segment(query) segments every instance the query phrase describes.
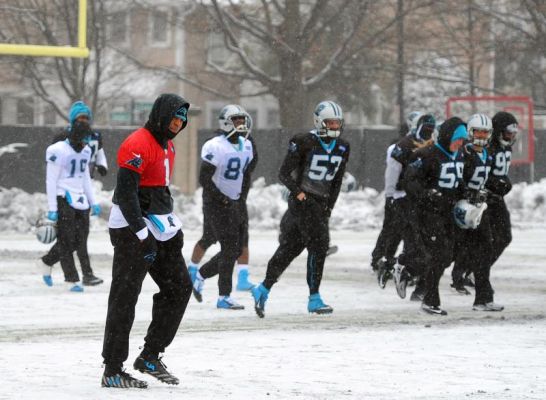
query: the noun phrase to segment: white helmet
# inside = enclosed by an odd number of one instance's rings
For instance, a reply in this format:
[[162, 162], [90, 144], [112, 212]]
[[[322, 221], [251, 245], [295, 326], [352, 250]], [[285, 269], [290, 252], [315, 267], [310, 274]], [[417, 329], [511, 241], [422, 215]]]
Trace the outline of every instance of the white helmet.
[[[483, 114], [475, 114], [470, 117], [467, 123], [467, 128], [469, 139], [471, 143], [477, 146], [485, 147], [491, 139], [493, 127], [492, 126], [492, 121], [487, 115]], [[487, 131], [488, 135], [486, 139], [478, 139], [474, 137], [474, 130]]]
[[454, 217], [456, 223], [460, 228], [465, 229], [476, 229], [480, 224], [483, 213], [487, 208], [487, 203], [485, 202], [474, 204], [470, 203], [467, 199], [462, 199], [457, 202], [453, 209]]
[[[326, 137], [335, 138], [339, 137], [343, 129], [343, 113], [341, 107], [336, 103], [332, 101], [321, 101], [316, 107], [313, 114], [314, 120], [314, 125], [317, 131], [317, 136], [322, 137]], [[339, 130], [330, 130], [326, 128], [325, 120], [340, 120], [340, 126]]]
[[52, 243], [56, 238], [56, 229], [55, 222], [45, 219], [39, 219], [36, 224], [36, 231], [35, 231], [37, 239], [42, 243], [47, 244]]
[[406, 121], [408, 128], [408, 134], [410, 134], [414, 133], [416, 128], [417, 128], [417, 123], [419, 119], [423, 114], [423, 112], [419, 111], [413, 111], [408, 114]]
[[[244, 108], [239, 105], [230, 104], [223, 107], [219, 115], [219, 125], [220, 129], [226, 133], [227, 139], [235, 133], [237, 133], [241, 136], [248, 137], [252, 128], [252, 120], [249, 114], [245, 110]], [[245, 117], [245, 122], [239, 126], [235, 127], [232, 120], [235, 117]]]

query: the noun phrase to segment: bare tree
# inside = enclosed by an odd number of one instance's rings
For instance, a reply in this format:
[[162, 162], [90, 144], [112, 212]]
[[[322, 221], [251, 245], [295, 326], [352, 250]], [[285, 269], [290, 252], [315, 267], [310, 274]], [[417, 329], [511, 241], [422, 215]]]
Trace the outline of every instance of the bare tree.
[[[352, 77], [347, 76], [347, 71], [366, 70], [366, 65], [356, 64], [365, 60], [367, 54], [384, 45], [383, 41], [392, 36], [395, 30], [396, 21], [404, 15], [396, 12], [396, 3], [392, 1], [322, 0], [311, 1], [297, 0], [286, 1], [266, 0], [252, 3], [212, 0], [212, 6], [206, 6], [215, 25], [223, 33], [226, 47], [238, 58], [238, 66], [229, 68], [212, 63], [208, 65], [222, 75], [253, 81], [261, 89], [259, 93], [269, 93], [278, 99], [282, 126], [288, 129], [301, 126], [301, 114], [308, 108], [315, 92], [332, 93], [340, 90], [329, 91], [324, 89], [337, 88]], [[414, 7], [407, 7], [404, 13], [412, 12]]]

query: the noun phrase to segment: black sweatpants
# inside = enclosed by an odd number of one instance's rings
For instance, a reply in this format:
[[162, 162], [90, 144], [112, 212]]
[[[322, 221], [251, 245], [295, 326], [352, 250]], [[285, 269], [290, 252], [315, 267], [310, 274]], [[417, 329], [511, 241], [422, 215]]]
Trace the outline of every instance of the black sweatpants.
[[424, 280], [425, 294], [423, 303], [429, 306], [440, 306], [439, 283], [444, 270], [451, 264], [453, 258], [454, 236], [454, 230], [455, 226], [450, 213], [439, 214], [422, 211], [420, 214], [419, 223], [421, 238], [423, 242], [428, 261], [424, 271]]
[[[489, 263], [492, 250], [492, 237], [488, 215], [484, 214], [478, 228], [465, 230], [457, 228], [454, 256], [455, 263], [454, 268], [455, 273], [454, 280], [455, 284], [460, 282], [455, 282], [455, 278], [459, 278], [459, 273], [458, 271], [467, 272], [465, 271], [473, 272], [475, 281], [475, 297], [474, 304], [484, 304], [493, 301], [494, 292], [490, 282], [490, 276], [491, 264]], [[460, 279], [463, 278], [461, 273]]]
[[180, 230], [174, 237], [167, 241], [157, 241], [157, 256], [152, 265], [144, 260], [144, 248], [135, 234], [128, 228], [110, 229], [110, 238], [114, 248], [112, 279], [109, 298], [102, 355], [106, 364], [121, 364], [128, 358], [129, 336], [135, 316], [135, 308], [144, 278], [148, 272], [159, 288], [159, 292], [153, 295], [152, 319], [145, 338], [145, 348], [154, 353], [161, 353], [172, 341], [177, 331], [191, 295], [192, 285], [182, 254], [183, 234]]
[[87, 241], [89, 233], [89, 210], [76, 210], [69, 205], [64, 197], [57, 196], [58, 210], [57, 233], [57, 241], [46, 255], [42, 257], [42, 261], [47, 265], [51, 266], [60, 261], [66, 282], [78, 282], [80, 278], [74, 262], [73, 253], [75, 250], [79, 258], [83, 276], [92, 276], [93, 272], [90, 263], [87, 247]]
[[241, 253], [244, 230], [243, 222], [241, 217], [240, 206], [239, 202], [233, 202], [228, 205], [219, 204], [210, 202], [203, 205], [204, 219], [208, 225], [214, 237], [220, 244], [220, 252], [218, 253], [199, 269], [201, 276], [206, 279], [218, 275], [219, 296], [230, 296], [232, 289], [232, 276], [235, 262]]
[[308, 195], [307, 199], [301, 202], [290, 195], [288, 202], [289, 207], [281, 221], [280, 228], [281, 232], [279, 240], [280, 244], [273, 256], [268, 263], [266, 277], [263, 284], [269, 290], [278, 280], [282, 274], [294, 259], [307, 247], [308, 252], [307, 265], [307, 278], [310, 294], [318, 293], [322, 278], [326, 255], [329, 245], [329, 217], [325, 211], [326, 207], [323, 202]]
[[393, 263], [397, 248], [402, 238], [400, 227], [396, 213], [396, 205], [395, 200], [391, 197], [386, 197], [385, 202], [383, 223], [381, 231], [377, 239], [375, 247], [372, 252], [372, 265], [374, 265], [383, 257], [385, 257], [387, 261]]
[[489, 262], [491, 266], [496, 262], [505, 249], [512, 241], [511, 225], [510, 214], [505, 203], [503, 200], [497, 201], [488, 202], [488, 207], [484, 214], [489, 220], [492, 236], [492, 247]]
[[425, 268], [428, 263], [428, 254], [425, 250], [425, 247], [419, 227], [420, 226], [418, 212], [415, 205], [411, 201], [407, 196], [394, 201], [394, 219], [393, 223], [400, 234], [404, 243], [403, 250], [398, 258], [398, 262], [406, 267], [408, 272], [414, 277], [423, 275]]

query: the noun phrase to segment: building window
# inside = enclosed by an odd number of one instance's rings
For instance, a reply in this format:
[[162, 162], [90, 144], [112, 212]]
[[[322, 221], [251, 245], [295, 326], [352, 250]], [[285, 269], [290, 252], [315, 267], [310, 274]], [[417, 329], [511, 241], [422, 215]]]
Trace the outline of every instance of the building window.
[[34, 125], [34, 107], [32, 98], [26, 98], [22, 99], [17, 99], [17, 124], [23, 124]]
[[216, 129], [218, 126], [218, 118], [222, 109], [223, 108], [212, 108], [210, 112], [209, 127], [209, 128], [214, 129]]
[[121, 104], [113, 104], [111, 108], [110, 115], [110, 124], [113, 126], [126, 126], [131, 125], [131, 113], [132, 115], [130, 104]]
[[280, 120], [279, 111], [276, 109], [267, 109], [267, 127], [268, 129], [281, 127], [280, 126]]
[[227, 48], [224, 41], [224, 34], [214, 31], [209, 33], [208, 37], [208, 41], [207, 58], [209, 64], [214, 64], [222, 67], [228, 62], [232, 54]]
[[43, 121], [44, 125], [55, 125], [56, 123], [56, 112], [53, 106], [49, 104], [46, 103], [44, 106], [43, 113]]
[[153, 102], [138, 102], [138, 101], [134, 103], [133, 110], [133, 124], [138, 125], [144, 124], [148, 120], [150, 112], [153, 106]]
[[110, 38], [112, 42], [120, 44], [125, 44], [129, 42], [129, 28], [128, 30], [129, 22], [129, 13], [125, 11], [120, 11], [112, 14], [110, 18]]
[[171, 35], [171, 26], [169, 23], [169, 17], [167, 11], [157, 10], [153, 10], [150, 14], [151, 19], [150, 24], [150, 38], [152, 46], [157, 46], [161, 47], [170, 45]]

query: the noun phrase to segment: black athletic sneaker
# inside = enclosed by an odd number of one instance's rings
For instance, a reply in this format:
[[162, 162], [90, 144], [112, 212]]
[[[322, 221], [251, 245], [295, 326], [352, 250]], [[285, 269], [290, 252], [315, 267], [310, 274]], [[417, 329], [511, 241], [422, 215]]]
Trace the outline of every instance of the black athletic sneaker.
[[85, 275], [83, 278], [83, 285], [88, 286], [93, 286], [98, 285], [103, 283], [103, 280], [93, 275]]
[[103, 375], [101, 382], [101, 387], [116, 388], [147, 388], [147, 382], [139, 380], [133, 377], [124, 371], [122, 371], [110, 376]]
[[458, 293], [462, 295], [470, 295], [471, 293], [467, 290], [463, 284], [457, 284], [453, 283], [449, 286]]
[[447, 315], [447, 311], [444, 310], [437, 306], [431, 306], [427, 305], [424, 303], [422, 303], [421, 308], [423, 312], [434, 315], [440, 315], [444, 316]]
[[464, 277], [463, 284], [465, 286], [471, 287], [475, 287], [475, 284], [471, 278], [470, 275], [468, 275]]
[[378, 270], [377, 275], [379, 287], [382, 289], [384, 289], [389, 279], [392, 279], [393, 275], [393, 265], [384, 260], [380, 260], [378, 263]]
[[411, 295], [410, 297], [410, 301], [417, 301], [422, 302], [424, 298], [424, 293], [416, 290], [414, 290]]
[[179, 385], [179, 379], [177, 378], [167, 371], [166, 366], [161, 360], [161, 358], [153, 359], [145, 359], [141, 356], [138, 356], [133, 365], [135, 370], [152, 376], [162, 382], [173, 385]]

